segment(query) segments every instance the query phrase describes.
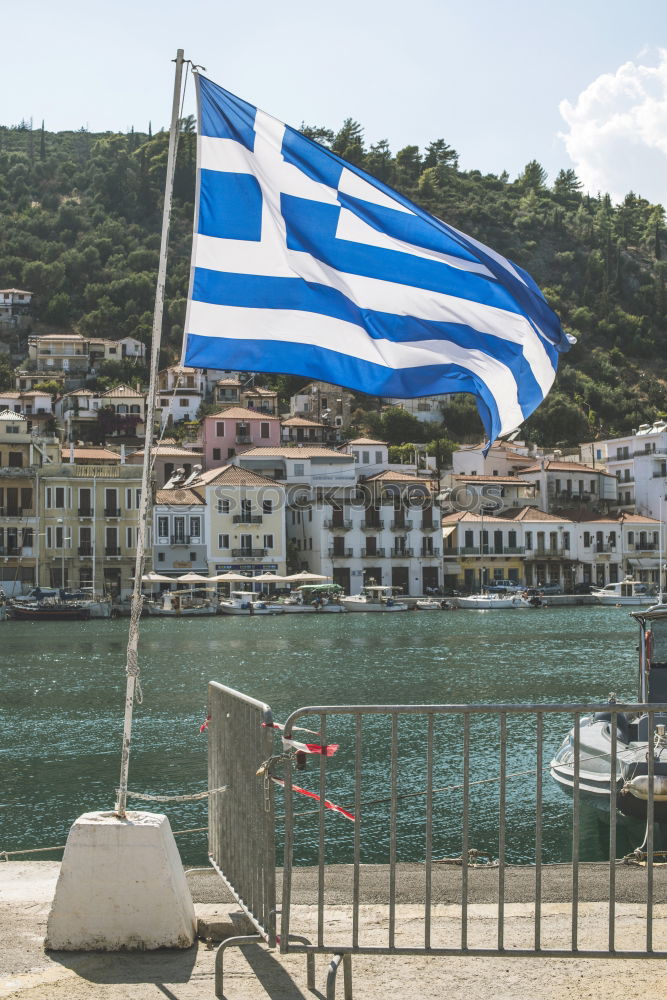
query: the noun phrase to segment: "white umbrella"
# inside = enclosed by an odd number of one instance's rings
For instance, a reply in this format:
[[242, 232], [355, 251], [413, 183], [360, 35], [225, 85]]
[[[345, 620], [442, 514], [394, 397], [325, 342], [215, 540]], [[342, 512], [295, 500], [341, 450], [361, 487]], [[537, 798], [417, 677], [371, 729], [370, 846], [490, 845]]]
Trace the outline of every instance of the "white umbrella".
[[147, 574], [142, 576], [142, 582], [157, 583], [166, 582], [170, 583], [173, 582], [173, 578], [164, 576], [152, 571]]
[[177, 577], [177, 583], [206, 583], [211, 582], [209, 578], [193, 572]]
[[226, 572], [228, 573], [221, 574], [208, 578], [208, 582], [224, 582], [228, 583], [237, 582], [246, 582], [252, 579], [251, 577], [233, 572]]
[[330, 577], [319, 574], [311, 573], [307, 571], [302, 571], [302, 572], [290, 575], [284, 578], [285, 581], [294, 582], [322, 581], [330, 579]]

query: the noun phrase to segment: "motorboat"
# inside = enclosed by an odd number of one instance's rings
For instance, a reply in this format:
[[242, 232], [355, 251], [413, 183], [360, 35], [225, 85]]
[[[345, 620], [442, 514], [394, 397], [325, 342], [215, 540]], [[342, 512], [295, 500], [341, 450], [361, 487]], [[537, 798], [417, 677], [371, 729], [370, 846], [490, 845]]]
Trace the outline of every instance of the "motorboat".
[[591, 593], [600, 604], [616, 606], [635, 606], [650, 605], [656, 598], [655, 592], [645, 583], [626, 577], [623, 581], [609, 584], [602, 588], [591, 588]]
[[501, 610], [523, 608], [532, 606], [528, 599], [519, 594], [506, 594], [485, 592], [479, 594], [456, 598], [456, 603], [459, 608], [467, 609], [486, 610]]
[[433, 598], [424, 598], [422, 599], [418, 599], [415, 603], [415, 607], [417, 610], [426, 611], [442, 610], [446, 606], [446, 602], [440, 601]]
[[229, 598], [220, 600], [218, 607], [218, 613], [228, 615], [273, 615], [283, 613], [284, 609], [280, 604], [260, 600], [254, 592], [242, 590], [243, 591], [232, 591]]
[[[667, 824], [667, 605], [632, 613], [640, 627], [638, 705], [627, 711], [616, 709], [612, 699], [607, 710], [581, 717], [578, 729], [579, 787], [580, 797], [600, 809], [609, 813], [612, 802], [622, 816], [646, 820], [649, 791], [649, 757], [652, 751], [654, 818], [660, 824]], [[574, 727], [568, 734], [550, 764], [551, 777], [569, 794], [573, 795], [577, 752]], [[616, 732], [616, 752], [612, 746], [613, 728]]]
[[341, 604], [347, 611], [356, 612], [396, 612], [408, 610], [408, 605], [397, 600], [394, 592], [400, 592], [401, 588], [374, 585], [364, 587], [358, 595], [341, 598]]
[[343, 589], [336, 584], [326, 584], [324, 585], [304, 585], [285, 598], [280, 601], [280, 606], [284, 612], [289, 614], [298, 613], [341, 613], [345, 611], [339, 599]]
[[163, 591], [160, 601], [146, 601], [146, 610], [150, 616], [163, 617], [204, 616], [217, 614], [217, 604], [212, 600], [198, 595], [192, 590]]
[[41, 601], [10, 603], [7, 608], [7, 616], [13, 620], [34, 621], [60, 621], [87, 620], [91, 617], [90, 610], [83, 602], [75, 601], [61, 601], [53, 599]]

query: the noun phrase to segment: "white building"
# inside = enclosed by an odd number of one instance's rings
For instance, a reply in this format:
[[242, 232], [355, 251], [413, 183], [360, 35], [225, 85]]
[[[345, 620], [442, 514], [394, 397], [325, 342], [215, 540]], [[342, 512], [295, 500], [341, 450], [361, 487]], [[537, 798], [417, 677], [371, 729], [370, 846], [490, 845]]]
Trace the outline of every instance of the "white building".
[[651, 424], [642, 424], [629, 435], [593, 443], [597, 457], [604, 462], [617, 479], [618, 504], [621, 509], [628, 510], [635, 508], [645, 515], [657, 518], [663, 516], [664, 501], [667, 494], [667, 420], [658, 420]]
[[171, 489], [161, 489], [156, 492], [153, 510], [153, 565], [158, 574], [177, 577], [188, 572], [197, 572], [205, 576], [208, 572], [208, 559], [205, 528], [205, 501], [198, 491], [177, 486]]
[[177, 365], [173, 365], [159, 372], [156, 406], [160, 414], [160, 425], [194, 420], [206, 396], [207, 384], [203, 370]]
[[441, 394], [410, 399], [389, 397], [383, 397], [383, 403], [390, 406], [402, 408], [422, 422], [441, 422], [444, 417], [444, 412], [451, 399], [451, 394]]

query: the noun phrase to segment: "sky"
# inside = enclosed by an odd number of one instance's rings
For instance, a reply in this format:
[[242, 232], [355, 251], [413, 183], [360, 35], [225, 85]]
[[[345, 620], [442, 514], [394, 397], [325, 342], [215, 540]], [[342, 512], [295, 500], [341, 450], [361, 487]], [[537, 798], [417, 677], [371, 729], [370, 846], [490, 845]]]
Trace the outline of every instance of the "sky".
[[[362, 123], [368, 143], [387, 138], [393, 151], [441, 138], [458, 151], [462, 168], [515, 177], [529, 160], [538, 159], [553, 180], [560, 169], [573, 168], [589, 192], [608, 191], [617, 202], [629, 191], [667, 205], [667, 0], [556, 0], [482, 0], [462, 5], [459, 0], [339, 0], [333, 5], [304, 0], [235, 0], [116, 0], [112, 5], [95, 0], [0, 0], [12, 29], [0, 63], [0, 124], [11, 125], [28, 119], [53, 131], [85, 127], [96, 131], [168, 127], [173, 87], [173, 59], [179, 47], [216, 82], [285, 122], [338, 128], [348, 116]], [[184, 113], [195, 113], [192, 81], [185, 94]]]

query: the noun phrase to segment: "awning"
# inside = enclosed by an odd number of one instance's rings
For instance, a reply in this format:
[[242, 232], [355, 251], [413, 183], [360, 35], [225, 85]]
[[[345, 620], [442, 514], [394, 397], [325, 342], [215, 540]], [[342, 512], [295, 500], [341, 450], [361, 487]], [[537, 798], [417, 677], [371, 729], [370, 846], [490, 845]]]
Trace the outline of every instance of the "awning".
[[443, 528], [443, 538], [447, 538], [451, 536], [458, 526], [458, 525], [453, 525], [447, 526]]

